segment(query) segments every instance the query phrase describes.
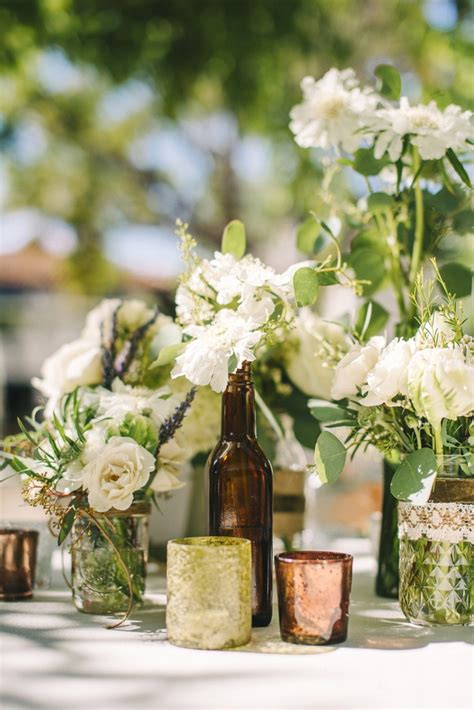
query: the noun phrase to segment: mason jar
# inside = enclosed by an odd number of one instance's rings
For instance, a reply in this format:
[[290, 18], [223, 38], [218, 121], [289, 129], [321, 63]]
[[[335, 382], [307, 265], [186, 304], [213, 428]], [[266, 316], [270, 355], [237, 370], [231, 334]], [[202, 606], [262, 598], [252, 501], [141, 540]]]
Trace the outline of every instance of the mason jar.
[[474, 621], [474, 478], [459, 477], [457, 467], [444, 468], [442, 475], [438, 477], [429, 501], [424, 505], [416, 505], [406, 502], [399, 502], [400, 572], [400, 588], [399, 597], [402, 610], [409, 621], [421, 625], [470, 625]]
[[108, 614], [125, 613], [133, 605], [141, 605], [144, 596], [149, 544], [148, 523], [150, 508], [149, 504], [137, 504], [123, 512], [114, 510], [105, 514], [94, 514], [94, 520], [86, 514], [77, 514], [72, 530], [71, 554], [72, 560], [72, 588], [74, 603], [80, 612], [95, 614]]

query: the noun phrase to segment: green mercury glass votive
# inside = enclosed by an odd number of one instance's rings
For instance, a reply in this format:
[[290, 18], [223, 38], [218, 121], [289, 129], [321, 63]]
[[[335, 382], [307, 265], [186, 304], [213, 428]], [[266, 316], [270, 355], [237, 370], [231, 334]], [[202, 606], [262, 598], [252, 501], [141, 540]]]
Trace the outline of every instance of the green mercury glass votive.
[[169, 541], [167, 549], [167, 604], [166, 619], [169, 643], [179, 646], [202, 649], [221, 649], [244, 645], [251, 640], [252, 600], [251, 545], [249, 540], [238, 538], [213, 536], [182, 538]]

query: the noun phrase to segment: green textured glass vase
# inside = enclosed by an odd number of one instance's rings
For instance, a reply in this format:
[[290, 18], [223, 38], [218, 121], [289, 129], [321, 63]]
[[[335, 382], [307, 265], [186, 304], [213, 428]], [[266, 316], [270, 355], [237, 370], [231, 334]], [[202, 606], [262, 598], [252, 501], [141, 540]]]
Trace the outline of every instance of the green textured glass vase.
[[399, 504], [400, 568], [400, 605], [405, 615], [411, 622], [421, 625], [468, 625], [473, 623], [474, 617], [474, 479], [464, 478], [441, 478], [437, 482], [430, 500], [426, 505], [414, 505], [404, 502]]
[[247, 644], [251, 639], [252, 601], [252, 587], [251, 544], [249, 540], [218, 536], [210, 537], [181, 538], [169, 541], [167, 557], [167, 600], [166, 621], [169, 641], [174, 645], [200, 649], [223, 649]]
[[72, 563], [72, 589], [74, 602], [80, 612], [95, 614], [108, 614], [125, 613], [132, 605], [140, 605], [144, 594], [148, 553], [148, 521], [150, 509], [149, 505], [137, 505], [124, 512], [116, 511], [105, 514], [95, 514], [93, 519], [86, 515], [78, 515], [72, 529], [71, 551]]

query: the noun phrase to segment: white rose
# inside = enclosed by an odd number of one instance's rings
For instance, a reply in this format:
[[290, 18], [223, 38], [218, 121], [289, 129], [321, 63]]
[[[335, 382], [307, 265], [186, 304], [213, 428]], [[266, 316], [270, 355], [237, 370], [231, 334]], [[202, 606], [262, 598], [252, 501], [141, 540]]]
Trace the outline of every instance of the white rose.
[[459, 417], [468, 415], [474, 408], [474, 366], [466, 363], [462, 350], [450, 348], [429, 348], [416, 352], [408, 365], [408, 388], [409, 396], [418, 415], [424, 417], [434, 426], [438, 428], [442, 419], [448, 419], [455, 420]]
[[83, 485], [88, 490], [88, 500], [91, 507], [98, 512], [106, 512], [112, 508], [119, 510], [126, 510], [133, 504], [133, 493], [145, 485], [155, 467], [155, 457], [129, 437], [112, 437], [90, 462], [84, 468], [82, 477]]
[[66, 393], [73, 391], [76, 387], [84, 385], [92, 385], [100, 383], [102, 378], [100, 347], [83, 339], [78, 339], [59, 348], [57, 352], [46, 359], [41, 369], [42, 379], [33, 378], [32, 385], [50, 399], [46, 408], [46, 416], [51, 415], [60, 398]]
[[309, 309], [303, 307], [295, 321], [295, 328], [291, 332], [291, 337], [296, 336], [297, 346], [291, 349], [286, 361], [286, 371], [291, 381], [307, 396], [329, 399], [331, 394], [331, 387], [334, 376], [334, 368], [327, 365], [322, 348], [323, 341], [336, 348], [346, 348], [346, 337], [342, 327], [325, 321], [320, 318]]
[[383, 350], [378, 361], [367, 377], [367, 396], [360, 401], [363, 406], [376, 406], [382, 404], [391, 404], [394, 397], [398, 395], [408, 396], [408, 366], [415, 350], [415, 344], [414, 340], [395, 339]]
[[331, 389], [331, 398], [337, 400], [356, 395], [358, 390], [366, 382], [368, 374], [374, 367], [379, 358], [380, 353], [385, 345], [385, 338], [381, 336], [375, 336], [370, 339], [366, 345], [354, 344], [350, 351], [341, 359], [335, 369], [334, 378]]
[[187, 454], [185, 449], [177, 443], [176, 439], [172, 439], [161, 447], [158, 458], [158, 466], [157, 473], [151, 485], [152, 490], [159, 493], [163, 493], [181, 488], [186, 484], [178, 480], [176, 474], [180, 471], [187, 459]]

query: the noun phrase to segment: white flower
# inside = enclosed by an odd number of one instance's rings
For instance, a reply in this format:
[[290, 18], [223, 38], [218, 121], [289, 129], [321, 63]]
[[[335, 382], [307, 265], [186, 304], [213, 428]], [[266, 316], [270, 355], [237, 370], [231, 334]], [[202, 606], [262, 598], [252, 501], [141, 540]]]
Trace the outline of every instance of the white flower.
[[392, 404], [392, 399], [398, 395], [408, 396], [408, 365], [415, 350], [415, 344], [414, 340], [393, 339], [387, 347], [383, 349], [377, 362], [367, 376], [366, 395], [360, 402], [363, 406], [376, 406], [382, 404]]
[[98, 512], [106, 512], [112, 508], [119, 510], [126, 510], [133, 504], [133, 494], [145, 485], [155, 467], [155, 457], [129, 437], [112, 437], [107, 443], [85, 467], [83, 471], [82, 482], [88, 493], [88, 500], [91, 507]]
[[356, 395], [358, 391], [365, 383], [368, 375], [375, 365], [385, 344], [385, 338], [381, 336], [373, 336], [364, 347], [356, 342], [351, 349], [340, 361], [336, 367], [333, 381], [331, 389], [331, 398], [337, 400]]
[[303, 102], [292, 109], [290, 127], [295, 136], [295, 140], [301, 147], [342, 148], [350, 152], [356, 149], [361, 141], [361, 135], [358, 131], [365, 125], [367, 115], [371, 115], [377, 104], [377, 95], [369, 88], [361, 89], [352, 69], [339, 70], [332, 68], [318, 81], [308, 76], [303, 79], [301, 83], [304, 98]]
[[172, 379], [183, 375], [191, 382], [197, 385], [210, 385], [214, 391], [223, 392], [227, 384], [230, 357], [235, 356], [237, 368], [241, 366], [244, 361], [253, 361], [255, 357], [253, 350], [261, 339], [263, 334], [260, 330], [252, 330], [252, 325], [238, 313], [229, 309], [222, 309], [217, 314], [212, 324], [206, 327], [196, 326], [188, 328], [188, 332], [194, 339], [187, 344], [183, 352], [177, 357], [175, 366], [171, 374]]
[[466, 362], [463, 352], [460, 348], [440, 348], [436, 347], [421, 350], [415, 353], [408, 366], [408, 391], [415, 410], [418, 415], [425, 418], [437, 429], [443, 419], [455, 420], [459, 417], [468, 415], [474, 410], [474, 366]]
[[[108, 334], [112, 324], [112, 318], [115, 311], [117, 311], [117, 317], [119, 325], [131, 332], [132, 332], [152, 318], [154, 314], [153, 309], [149, 308], [144, 302], [138, 299], [130, 299], [122, 301], [119, 299], [104, 299], [99, 305], [94, 308], [87, 314], [85, 326], [82, 332], [82, 338], [98, 344], [101, 344], [103, 338], [102, 331], [105, 330], [105, 334]], [[155, 326], [167, 323], [172, 319], [160, 315]]]
[[125, 384], [117, 377], [112, 384], [112, 391], [102, 388], [98, 391], [99, 397], [98, 416], [104, 420], [104, 424], [113, 423], [120, 424], [127, 414], [142, 414], [145, 410], [149, 410], [151, 419], [159, 426], [174, 410], [179, 403], [179, 397], [170, 395], [170, 388], [164, 387], [154, 391], [147, 388], [135, 387]]
[[184, 447], [179, 445], [175, 437], [163, 445], [159, 451], [157, 473], [151, 485], [151, 489], [159, 493], [164, 493], [172, 490], [176, 490], [183, 487], [185, 484], [177, 478], [177, 473], [179, 473], [188, 457], [187, 451]]
[[46, 416], [51, 416], [53, 411], [61, 397], [66, 393], [73, 391], [76, 387], [84, 385], [94, 385], [100, 383], [102, 378], [100, 347], [84, 339], [79, 339], [62, 346], [52, 355], [46, 359], [41, 368], [42, 379], [33, 378], [32, 382], [33, 386], [49, 399], [46, 409]]
[[286, 371], [291, 381], [306, 395], [326, 399], [330, 399], [331, 387], [334, 376], [334, 369], [326, 363], [323, 342], [336, 349], [346, 349], [346, 339], [344, 331], [341, 326], [324, 321], [308, 308], [302, 308], [295, 321], [295, 327], [291, 332], [291, 340], [295, 340], [296, 344], [290, 347], [286, 360]]
[[[192, 406], [188, 411], [180, 431], [186, 443], [186, 450], [190, 459], [198, 453], [207, 453], [215, 446], [220, 428], [221, 398], [209, 387], [201, 387], [197, 389]], [[187, 391], [189, 386], [185, 379], [178, 380], [174, 382], [175, 387], [180, 387], [181, 392]]]
[[214, 314], [214, 310], [209, 300], [216, 296], [212, 290], [206, 283], [203, 276], [203, 270], [201, 266], [196, 266], [186, 280], [181, 282], [178, 287], [175, 298], [177, 318], [180, 324], [184, 327], [191, 324], [207, 322], [211, 320]]
[[433, 101], [426, 105], [420, 104], [411, 107], [406, 97], [401, 97], [399, 107], [382, 108], [377, 111], [370, 130], [377, 134], [374, 152], [375, 158], [380, 158], [388, 151], [391, 162], [400, 159], [403, 145], [403, 136], [410, 134], [412, 144], [416, 146], [423, 160], [432, 160], [442, 158], [450, 148], [456, 151], [466, 149], [466, 139], [474, 137], [474, 128], [472, 122], [472, 112], [468, 111], [463, 112], [459, 106], [450, 105], [442, 112]]
[[81, 335], [82, 338], [100, 345], [102, 338], [101, 331], [104, 323], [111, 323], [113, 313], [119, 307], [121, 303], [120, 299], [104, 299], [86, 315], [86, 322]]

